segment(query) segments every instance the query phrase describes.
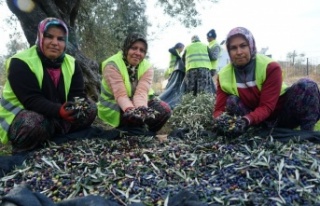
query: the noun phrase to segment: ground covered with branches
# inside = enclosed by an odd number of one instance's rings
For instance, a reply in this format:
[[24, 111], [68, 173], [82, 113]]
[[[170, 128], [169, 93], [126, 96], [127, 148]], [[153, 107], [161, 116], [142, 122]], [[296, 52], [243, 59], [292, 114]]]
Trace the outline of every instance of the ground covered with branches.
[[272, 136], [258, 136], [248, 133], [236, 138], [232, 138], [204, 133], [210, 126], [210, 116], [213, 98], [205, 95], [201, 95], [196, 98], [186, 96], [181, 105], [176, 108], [167, 126], [188, 129], [182, 139], [169, 135], [165, 142], [153, 137], [124, 136], [116, 140], [109, 140], [93, 138], [59, 145], [51, 143], [45, 148], [35, 152], [26, 160], [24, 164], [0, 179], [0, 194], [5, 195], [17, 184], [24, 182], [34, 190], [42, 193], [56, 202], [67, 199], [92, 194], [110, 198], [123, 205], [135, 202], [141, 202], [147, 205], [164, 205], [171, 196], [185, 189], [195, 193], [201, 202], [213, 205], [314, 205], [320, 202], [320, 146], [306, 141], [299, 141], [295, 136], [290, 142], [282, 143], [274, 140]]

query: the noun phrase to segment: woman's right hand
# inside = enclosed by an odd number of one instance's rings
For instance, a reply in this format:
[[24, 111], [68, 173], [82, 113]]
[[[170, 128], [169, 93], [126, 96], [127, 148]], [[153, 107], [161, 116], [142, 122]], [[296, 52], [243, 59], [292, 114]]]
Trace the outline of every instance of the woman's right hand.
[[76, 120], [76, 110], [75, 110], [72, 108], [76, 105], [72, 102], [65, 102], [60, 108], [59, 113], [60, 117], [65, 120], [72, 123], [73, 122]]
[[133, 107], [130, 107], [126, 109], [123, 115], [123, 117], [127, 119], [128, 121], [136, 124], [140, 124], [143, 123], [144, 119], [144, 115], [142, 115], [137, 109]]

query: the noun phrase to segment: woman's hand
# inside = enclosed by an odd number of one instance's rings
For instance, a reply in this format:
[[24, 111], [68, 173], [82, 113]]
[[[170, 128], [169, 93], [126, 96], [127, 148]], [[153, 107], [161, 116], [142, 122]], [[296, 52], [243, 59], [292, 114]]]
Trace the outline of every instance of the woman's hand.
[[243, 135], [241, 134], [245, 133], [248, 128], [249, 124], [249, 121], [244, 117], [233, 115], [235, 116], [230, 115], [226, 113], [223, 113], [223, 114], [214, 120], [213, 130], [216, 131], [216, 132], [226, 136], [234, 136], [232, 137]]
[[145, 117], [141, 115], [136, 109], [137, 108], [131, 107], [130, 107], [126, 109], [123, 115], [123, 117], [127, 119], [128, 121], [136, 124], [140, 124], [143, 123], [143, 118]]
[[65, 120], [72, 123], [73, 122], [76, 120], [76, 111], [73, 109], [69, 109], [74, 107], [75, 103], [71, 102], [65, 102], [60, 108], [59, 113], [60, 117]]

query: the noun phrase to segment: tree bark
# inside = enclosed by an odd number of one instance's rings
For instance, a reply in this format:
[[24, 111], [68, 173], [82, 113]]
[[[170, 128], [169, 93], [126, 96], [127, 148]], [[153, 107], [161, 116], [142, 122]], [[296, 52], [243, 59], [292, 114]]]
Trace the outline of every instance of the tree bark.
[[37, 27], [40, 22], [44, 19], [48, 17], [53, 17], [58, 18], [62, 20], [67, 24], [69, 31], [69, 35], [67, 49], [67, 53], [75, 57], [75, 58], [79, 63], [83, 73], [85, 85], [86, 94], [95, 101], [99, 100], [98, 99], [100, 87], [100, 79], [99, 64], [95, 61], [88, 58], [82, 53], [78, 46], [75, 26], [75, 21], [78, 13], [79, 7], [81, 0], [34, 0], [35, 6], [33, 10], [29, 12], [25, 12], [20, 10], [12, 0], [6, 0], [7, 5], [11, 11], [18, 19], [21, 25], [23, 31], [30, 46], [34, 45], [37, 37]]

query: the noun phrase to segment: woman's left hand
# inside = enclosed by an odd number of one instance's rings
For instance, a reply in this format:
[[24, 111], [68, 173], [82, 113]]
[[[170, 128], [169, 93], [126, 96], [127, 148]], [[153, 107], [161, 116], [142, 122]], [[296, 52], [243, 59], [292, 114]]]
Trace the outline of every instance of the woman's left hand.
[[234, 129], [236, 133], [241, 134], [245, 133], [246, 129], [247, 130], [249, 122], [248, 124], [248, 120], [244, 118], [239, 118], [241, 119], [237, 119], [235, 123], [235, 125], [236, 125]]

